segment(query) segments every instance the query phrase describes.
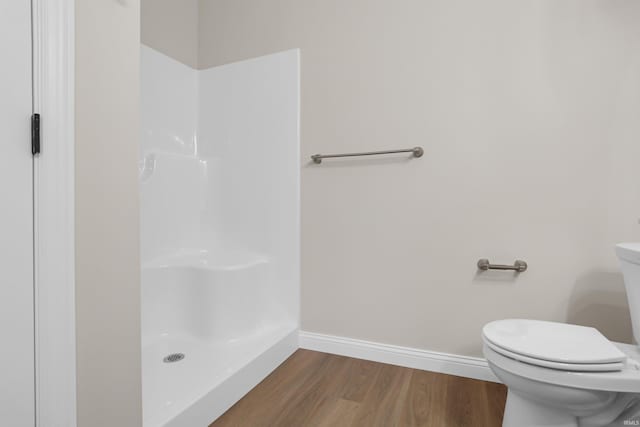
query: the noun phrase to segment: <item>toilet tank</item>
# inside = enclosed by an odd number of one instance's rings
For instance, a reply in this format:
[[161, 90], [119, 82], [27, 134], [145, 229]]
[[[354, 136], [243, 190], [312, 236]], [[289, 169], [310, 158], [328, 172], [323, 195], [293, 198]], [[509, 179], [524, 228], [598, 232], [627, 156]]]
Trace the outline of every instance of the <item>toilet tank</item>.
[[640, 343], [640, 243], [624, 243], [616, 245], [616, 253], [621, 263], [621, 270], [623, 274], [627, 296], [632, 323], [633, 333], [636, 344]]

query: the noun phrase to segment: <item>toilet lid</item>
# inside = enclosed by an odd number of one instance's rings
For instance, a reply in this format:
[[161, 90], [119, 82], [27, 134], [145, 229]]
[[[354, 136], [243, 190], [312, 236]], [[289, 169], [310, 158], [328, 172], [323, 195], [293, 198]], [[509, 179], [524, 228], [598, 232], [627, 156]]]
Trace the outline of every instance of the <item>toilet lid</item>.
[[487, 341], [498, 347], [513, 353], [535, 359], [566, 364], [604, 364], [622, 362], [627, 358], [619, 349], [594, 328], [553, 322], [521, 319], [506, 319], [491, 322], [484, 326], [483, 335]]

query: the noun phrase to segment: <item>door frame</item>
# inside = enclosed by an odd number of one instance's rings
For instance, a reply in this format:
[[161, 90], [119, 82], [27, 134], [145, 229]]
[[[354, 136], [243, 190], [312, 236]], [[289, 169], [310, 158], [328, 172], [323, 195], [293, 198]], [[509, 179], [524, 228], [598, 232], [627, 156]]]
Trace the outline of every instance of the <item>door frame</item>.
[[76, 341], [75, 314], [74, 153], [74, 47], [75, 43], [74, 20], [74, 0], [32, 0], [33, 82], [33, 110], [41, 115], [41, 153], [34, 157], [34, 251], [35, 397], [36, 427], [76, 427]]

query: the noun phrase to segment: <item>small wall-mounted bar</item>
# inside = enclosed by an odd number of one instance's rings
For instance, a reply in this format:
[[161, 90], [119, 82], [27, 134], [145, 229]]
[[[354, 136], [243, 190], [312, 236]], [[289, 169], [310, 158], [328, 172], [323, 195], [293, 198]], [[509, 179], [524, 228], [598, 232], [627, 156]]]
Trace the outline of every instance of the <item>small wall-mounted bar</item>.
[[393, 154], [400, 153], [412, 153], [414, 157], [418, 158], [424, 155], [424, 151], [422, 147], [413, 147], [415, 148], [393, 150], [377, 151], [363, 152], [355, 153], [333, 154], [317, 154], [310, 156], [314, 163], [318, 164], [322, 163], [322, 159], [330, 158], [353, 157], [379, 155]]
[[528, 267], [526, 261], [516, 260], [513, 265], [509, 265], [491, 264], [488, 259], [480, 259], [477, 264], [478, 269], [485, 271], [488, 270], [510, 270], [515, 271], [520, 273], [526, 271]]

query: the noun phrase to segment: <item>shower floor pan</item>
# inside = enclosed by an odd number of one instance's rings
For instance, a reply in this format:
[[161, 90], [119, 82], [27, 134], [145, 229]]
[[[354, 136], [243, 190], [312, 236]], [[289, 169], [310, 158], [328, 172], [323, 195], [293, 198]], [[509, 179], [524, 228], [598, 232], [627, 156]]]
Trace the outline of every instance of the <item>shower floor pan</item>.
[[[298, 345], [297, 330], [283, 325], [265, 328], [252, 335], [229, 341], [209, 342], [190, 337], [162, 337], [145, 345], [142, 350], [144, 427], [205, 427], [221, 415], [295, 351]], [[176, 361], [166, 363], [165, 358], [173, 356]], [[184, 356], [181, 360], [177, 353]]]

